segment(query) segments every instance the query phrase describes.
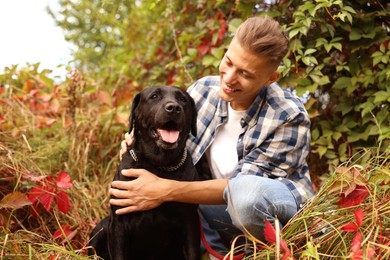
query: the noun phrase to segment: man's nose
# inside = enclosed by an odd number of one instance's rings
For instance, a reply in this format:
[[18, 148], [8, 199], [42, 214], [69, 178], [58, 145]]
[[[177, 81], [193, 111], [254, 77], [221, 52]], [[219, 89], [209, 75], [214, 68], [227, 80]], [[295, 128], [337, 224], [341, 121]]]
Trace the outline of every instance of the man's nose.
[[223, 77], [225, 83], [229, 85], [235, 84], [237, 81], [237, 74], [236, 70], [231, 68], [232, 69], [226, 69]]

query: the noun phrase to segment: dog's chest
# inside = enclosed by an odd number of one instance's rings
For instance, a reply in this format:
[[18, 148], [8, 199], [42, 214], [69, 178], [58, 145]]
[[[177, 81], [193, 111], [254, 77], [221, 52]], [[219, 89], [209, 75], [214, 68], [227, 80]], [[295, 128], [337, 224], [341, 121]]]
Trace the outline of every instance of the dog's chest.
[[164, 237], [170, 236], [174, 234], [178, 235], [178, 234], [182, 233], [187, 218], [188, 210], [191, 210], [188, 205], [177, 203], [164, 203], [158, 207], [151, 210], [146, 211], [136, 212], [124, 215], [116, 216], [117, 220], [114, 220], [122, 223], [126, 234], [130, 234], [134, 237], [141, 238], [146, 234], [158, 234]]

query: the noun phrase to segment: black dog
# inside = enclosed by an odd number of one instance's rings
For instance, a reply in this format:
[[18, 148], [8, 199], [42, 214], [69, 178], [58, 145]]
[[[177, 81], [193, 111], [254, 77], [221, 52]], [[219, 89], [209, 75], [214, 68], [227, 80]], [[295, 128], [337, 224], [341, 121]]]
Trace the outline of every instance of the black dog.
[[[197, 174], [190, 155], [185, 147], [187, 137], [191, 133], [196, 136], [196, 110], [193, 99], [189, 96], [187, 92], [176, 87], [160, 86], [154, 86], [144, 90], [135, 97], [132, 106], [129, 122], [129, 133], [134, 129], [134, 144], [122, 158], [119, 168], [113, 180], [122, 180], [131, 181], [131, 179], [123, 176], [120, 170], [131, 168], [143, 168], [163, 178], [187, 181], [198, 180]], [[173, 202], [165, 203], [154, 209], [150, 210], [121, 215], [116, 215], [114, 211], [120, 207], [111, 206], [111, 215], [101, 221], [92, 231], [90, 245], [96, 250], [96, 254], [102, 258], [115, 260], [126, 259], [138, 259], [143, 260], [154, 259], [158, 260], [193, 259], [200, 259], [200, 246], [199, 223], [197, 211], [197, 205]], [[88, 254], [95, 254], [94, 250], [90, 249]]]

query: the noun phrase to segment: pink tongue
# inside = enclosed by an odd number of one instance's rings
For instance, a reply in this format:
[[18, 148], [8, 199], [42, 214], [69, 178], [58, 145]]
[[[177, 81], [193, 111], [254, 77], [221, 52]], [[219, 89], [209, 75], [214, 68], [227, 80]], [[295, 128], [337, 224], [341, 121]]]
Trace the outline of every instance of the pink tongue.
[[161, 129], [157, 129], [157, 130], [164, 141], [170, 143], [175, 143], [177, 140], [179, 136], [180, 131], [172, 131]]

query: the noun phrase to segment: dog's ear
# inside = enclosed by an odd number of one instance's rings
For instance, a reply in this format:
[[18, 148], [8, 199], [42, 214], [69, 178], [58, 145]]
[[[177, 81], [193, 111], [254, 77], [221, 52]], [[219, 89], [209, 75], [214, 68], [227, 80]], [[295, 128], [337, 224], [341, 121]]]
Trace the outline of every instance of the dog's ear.
[[134, 98], [132, 104], [131, 111], [129, 119], [129, 133], [131, 133], [134, 127], [134, 122], [136, 114], [136, 110], [139, 104], [140, 100], [140, 94], [137, 94]]
[[192, 114], [191, 131], [192, 135], [195, 136], [197, 135], [197, 111], [194, 100], [190, 97], [191, 104], [192, 110]]

